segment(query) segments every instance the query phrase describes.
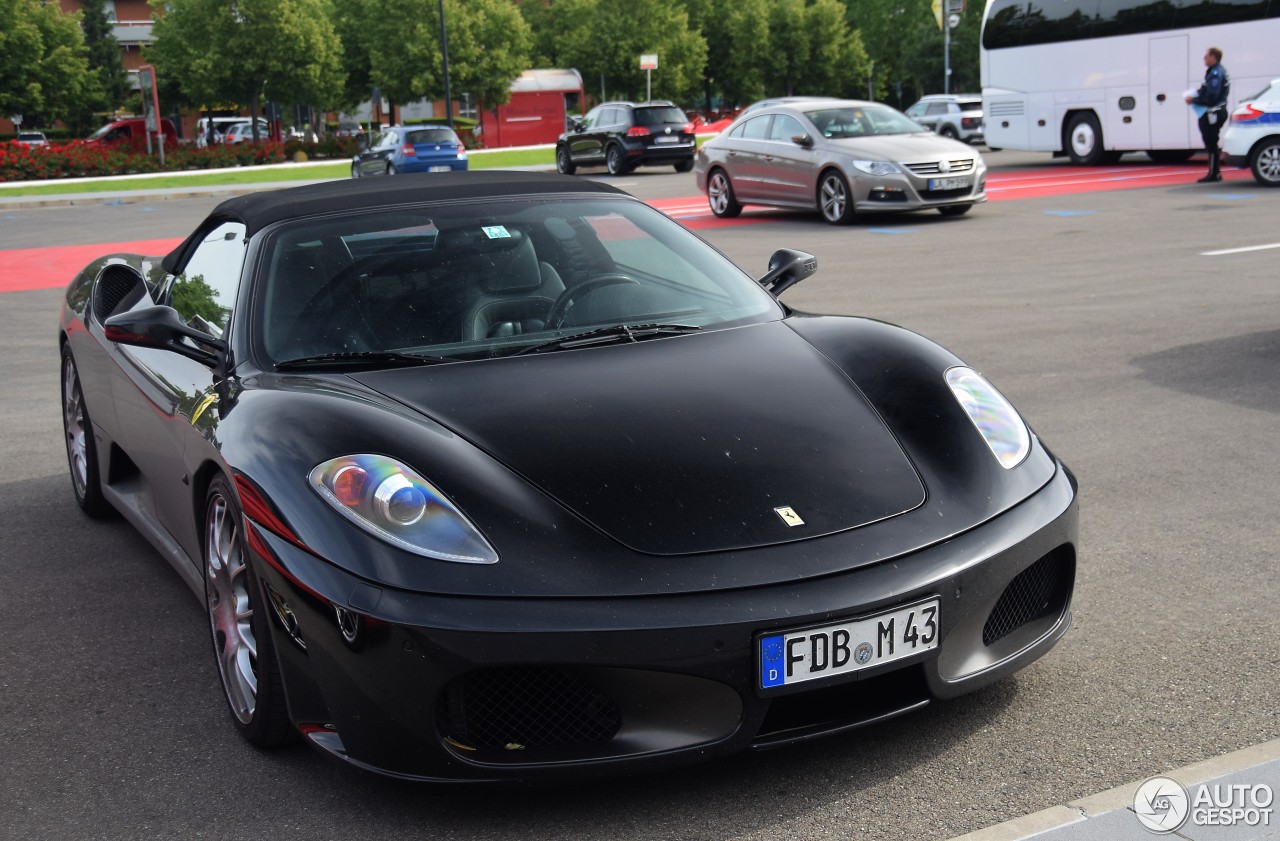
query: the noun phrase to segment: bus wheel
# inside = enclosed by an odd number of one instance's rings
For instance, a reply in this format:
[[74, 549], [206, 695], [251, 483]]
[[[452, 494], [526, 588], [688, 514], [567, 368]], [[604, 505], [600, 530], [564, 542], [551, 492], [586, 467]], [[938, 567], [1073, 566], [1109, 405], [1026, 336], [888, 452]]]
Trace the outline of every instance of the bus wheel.
[[1072, 162], [1078, 165], [1096, 165], [1102, 162], [1104, 157], [1103, 140], [1101, 128], [1095, 115], [1091, 112], [1081, 112], [1073, 116], [1069, 123], [1066, 136], [1066, 150]]

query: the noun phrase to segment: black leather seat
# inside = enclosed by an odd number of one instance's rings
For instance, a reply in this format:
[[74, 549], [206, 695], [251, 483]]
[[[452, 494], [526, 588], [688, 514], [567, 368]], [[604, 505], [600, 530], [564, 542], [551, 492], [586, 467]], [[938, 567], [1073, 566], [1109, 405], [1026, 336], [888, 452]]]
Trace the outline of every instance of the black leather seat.
[[497, 228], [506, 236], [492, 236], [483, 229], [469, 228], [441, 231], [438, 248], [439, 260], [437, 270], [465, 279], [476, 293], [462, 317], [461, 340], [470, 341], [535, 332], [544, 328], [547, 314], [555, 300], [564, 289], [564, 283], [550, 264], [539, 261], [531, 239], [518, 229]]

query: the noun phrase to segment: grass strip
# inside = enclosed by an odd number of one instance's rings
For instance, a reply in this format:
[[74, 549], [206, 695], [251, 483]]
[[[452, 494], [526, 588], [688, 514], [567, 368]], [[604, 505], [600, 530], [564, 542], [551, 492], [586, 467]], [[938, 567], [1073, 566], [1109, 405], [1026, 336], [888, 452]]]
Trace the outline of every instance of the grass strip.
[[[80, 193], [150, 191], [191, 187], [224, 186], [304, 180], [331, 180], [350, 177], [350, 163], [344, 159], [325, 166], [293, 167], [289, 164], [245, 171], [237, 168], [153, 176], [145, 179], [109, 179], [33, 185], [0, 185], [0, 197], [19, 196], [41, 196]], [[469, 154], [469, 167], [476, 170], [526, 166], [554, 166], [554, 150], [544, 149], [476, 151]]]

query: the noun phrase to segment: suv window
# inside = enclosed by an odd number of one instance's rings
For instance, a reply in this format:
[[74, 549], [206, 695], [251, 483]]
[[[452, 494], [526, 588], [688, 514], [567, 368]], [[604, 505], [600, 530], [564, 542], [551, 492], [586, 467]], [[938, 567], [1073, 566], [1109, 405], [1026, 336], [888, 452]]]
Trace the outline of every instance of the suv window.
[[927, 115], [938, 115], [947, 113], [948, 109], [948, 103], [942, 102], [930, 102], [926, 112]]
[[634, 109], [635, 125], [648, 127], [669, 124], [686, 124], [689, 120], [682, 110], [674, 106], [663, 106], [659, 107], [646, 107]]
[[599, 121], [596, 125], [600, 127], [617, 125], [623, 122], [621, 109], [615, 108], [607, 108], [602, 110]]
[[982, 100], [967, 100], [957, 103], [962, 111], [978, 111], [982, 110]]

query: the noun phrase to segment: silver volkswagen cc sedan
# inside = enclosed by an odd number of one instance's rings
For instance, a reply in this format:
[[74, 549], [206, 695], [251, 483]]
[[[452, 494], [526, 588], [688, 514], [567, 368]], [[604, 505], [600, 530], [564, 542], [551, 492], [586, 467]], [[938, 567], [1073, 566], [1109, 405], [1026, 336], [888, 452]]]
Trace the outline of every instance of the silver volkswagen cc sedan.
[[828, 100], [775, 105], [745, 114], [700, 149], [695, 162], [697, 185], [707, 196], [714, 215], [727, 218], [738, 216], [745, 204], [817, 209], [829, 224], [848, 224], [856, 214], [932, 209], [950, 217], [965, 214], [974, 204], [985, 201], [986, 166], [980, 155], [969, 145], [938, 136], [887, 105], [855, 100]]

